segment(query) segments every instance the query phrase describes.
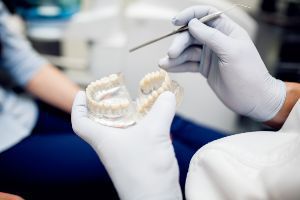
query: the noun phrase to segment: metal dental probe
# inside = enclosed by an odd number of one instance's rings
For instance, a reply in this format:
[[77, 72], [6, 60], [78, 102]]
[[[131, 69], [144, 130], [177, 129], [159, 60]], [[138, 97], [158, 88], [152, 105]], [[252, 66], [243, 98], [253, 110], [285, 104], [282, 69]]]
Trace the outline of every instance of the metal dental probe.
[[[156, 42], [168, 37], [188, 30], [188, 25], [185, 25], [172, 32], [162, 36], [149, 41], [133, 48], [129, 50], [130, 53]], [[235, 4], [235, 5], [226, 10], [217, 12], [215, 13], [210, 14], [205, 16], [198, 20], [201, 21], [199, 22], [205, 23], [209, 21], [213, 20], [217, 18], [222, 14], [231, 10], [237, 7], [237, 6], [246, 7], [244, 8], [248, 8], [250, 7], [245, 5], [239, 4]]]

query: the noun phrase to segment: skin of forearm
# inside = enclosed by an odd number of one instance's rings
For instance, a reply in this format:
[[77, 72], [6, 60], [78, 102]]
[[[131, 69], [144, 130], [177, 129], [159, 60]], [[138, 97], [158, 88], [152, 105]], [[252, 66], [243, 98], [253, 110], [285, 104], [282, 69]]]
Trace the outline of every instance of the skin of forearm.
[[284, 123], [289, 115], [295, 104], [296, 104], [300, 97], [300, 83], [285, 82], [287, 91], [286, 96], [286, 98], [284, 104], [280, 110], [275, 117], [264, 123], [267, 125], [277, 129], [281, 128]]
[[42, 66], [41, 68], [27, 84], [25, 89], [35, 96], [43, 101], [52, 105], [62, 110], [71, 113], [72, 104], [77, 92], [79, 91], [79, 87], [70, 80], [62, 73], [56, 68], [49, 64]]
[[0, 200], [22, 200], [24, 199], [20, 197], [15, 195], [4, 193], [0, 192]]

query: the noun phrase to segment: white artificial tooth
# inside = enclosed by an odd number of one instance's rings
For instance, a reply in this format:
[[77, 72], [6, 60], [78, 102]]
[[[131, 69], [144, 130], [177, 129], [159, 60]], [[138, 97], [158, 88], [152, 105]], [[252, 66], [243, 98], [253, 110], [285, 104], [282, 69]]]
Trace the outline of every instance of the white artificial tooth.
[[121, 103], [121, 108], [124, 109], [128, 107], [129, 103], [129, 101], [127, 100], [123, 100]]
[[120, 101], [117, 106], [117, 109], [120, 110], [122, 109], [122, 106]]
[[97, 107], [100, 109], [97, 109], [101, 112], [103, 112], [105, 110], [104, 103], [103, 102], [99, 102], [97, 105]]
[[108, 112], [109, 114], [113, 114], [115, 110], [115, 104], [110, 104], [110, 108]]
[[147, 85], [151, 83], [151, 77], [150, 76], [146, 76], [145, 81], [146, 86]]
[[148, 100], [151, 105], [154, 101], [155, 99], [155, 98], [150, 94], [148, 97]]
[[143, 106], [147, 103], [147, 99], [146, 98], [143, 98], [142, 100], [141, 98], [140, 105]]
[[158, 78], [155, 83], [155, 87], [156, 91], [160, 86], [161, 88], [161, 82]]
[[109, 79], [108, 77], [105, 77], [101, 80], [103, 84], [108, 84], [110, 80]]
[[161, 76], [165, 76], [166, 75], [166, 71], [161, 69], [159, 72]]
[[165, 82], [169, 84], [171, 83], [170, 77], [168, 76], [165, 77]]
[[139, 110], [142, 111], [145, 109], [145, 102], [144, 104], [140, 105]]
[[160, 72], [158, 71], [156, 71], [155, 74], [155, 76], [159, 77], [160, 76]]
[[149, 83], [146, 83], [143, 88], [143, 92], [146, 93], [148, 93], [150, 89], [149, 87]]
[[138, 110], [136, 110], [140, 113], [142, 113], [142, 108], [138, 108]]
[[111, 82], [113, 86], [115, 86], [119, 84], [119, 79], [120, 79], [117, 74], [112, 74], [110, 77]]
[[156, 90], [156, 82], [154, 80], [150, 86], [149, 84], [149, 89], [151, 93], [153, 91]]
[[91, 103], [92, 107], [91, 105], [93, 111], [99, 112], [98, 111], [98, 107], [96, 102], [92, 101]]
[[118, 104], [111, 104], [111, 112], [112, 114], [116, 114], [117, 110], [119, 110]]
[[152, 88], [150, 88], [149, 84], [145, 91], [146, 94], [149, 94], [151, 92]]
[[143, 79], [141, 80], [139, 86], [140, 84], [140, 88], [143, 88], [145, 84], [145, 80]]
[[111, 105], [110, 110], [110, 114], [114, 114], [115, 110], [115, 105]]
[[96, 92], [101, 88], [101, 85], [96, 83], [92, 85], [91, 86], [91, 92], [95, 93]]
[[86, 87], [86, 91], [88, 95], [91, 90], [91, 85], [89, 85]]
[[141, 113], [145, 113], [146, 111], [144, 107], [141, 107], [139, 111]]
[[92, 91], [95, 89], [93, 88], [97, 85], [93, 82], [89, 85], [90, 87], [88, 88]]
[[90, 85], [89, 91], [86, 91], [91, 93], [94, 94], [95, 93], [96, 85]]
[[130, 101], [129, 100], [125, 100], [126, 103], [126, 107], [128, 107], [130, 103]]
[[94, 85], [100, 85], [102, 82], [100, 80], [96, 80], [94, 83]]
[[145, 99], [143, 98], [139, 98], [137, 101], [138, 107], [142, 107], [142, 106], [144, 103]]
[[155, 75], [154, 71], [153, 73], [152, 71], [150, 74], [151, 79], [153, 79]]
[[95, 104], [93, 110], [95, 113], [99, 114], [103, 114], [104, 110], [103, 112], [103, 107], [99, 107], [99, 106]]
[[118, 104], [112, 104], [111, 107], [112, 110], [114, 111], [118, 109]]
[[[87, 87], [86, 90], [86, 97], [89, 98], [91, 97], [91, 92], [92, 94], [91, 89], [91, 87]], [[87, 98], [87, 100], [88, 100], [88, 99]]]
[[109, 77], [110, 80], [113, 81], [117, 80], [118, 78], [119, 77], [115, 74], [111, 74]]
[[105, 114], [110, 115], [112, 114], [112, 109], [111, 108], [107, 109], [107, 110]]
[[159, 96], [158, 92], [157, 91], [153, 91], [152, 94], [153, 97], [156, 98]]
[[148, 98], [145, 103], [144, 106], [147, 110], [149, 108], [151, 103], [149, 99], [150, 98]]
[[148, 76], [148, 74], [146, 74], [142, 79], [142, 80], [146, 80]]
[[141, 90], [143, 94], [144, 93], [147, 94], [149, 90], [148, 88], [148, 84], [145, 83], [143, 86], [142, 88], [141, 86]]
[[89, 110], [93, 110], [94, 108], [93, 102], [92, 101], [88, 101], [87, 103]]
[[155, 79], [158, 83], [160, 81], [161, 77], [159, 72], [155, 72]]
[[93, 109], [95, 112], [99, 114], [100, 112], [102, 115], [103, 111], [103, 107], [101, 107], [98, 105], [94, 105], [95, 107]]
[[110, 107], [110, 104], [108, 102], [104, 102], [103, 104], [103, 108], [105, 109], [106, 112]]
[[167, 88], [169, 88], [167, 83], [165, 82], [163, 83], [161, 88], [165, 91], [169, 89]]
[[164, 90], [161, 86], [157, 91], [159, 95], [163, 93], [164, 91]]
[[116, 110], [112, 113], [115, 115], [120, 115], [121, 114], [119, 109]]

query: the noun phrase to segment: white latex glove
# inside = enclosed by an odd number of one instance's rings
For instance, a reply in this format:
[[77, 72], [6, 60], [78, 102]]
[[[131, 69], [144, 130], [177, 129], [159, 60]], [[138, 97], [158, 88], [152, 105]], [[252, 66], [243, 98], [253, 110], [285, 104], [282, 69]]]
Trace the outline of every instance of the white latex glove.
[[144, 119], [138, 122], [137, 125], [124, 129], [113, 128], [104, 126], [94, 122], [87, 117], [86, 97], [84, 92], [79, 92], [74, 102], [72, 112], [72, 125], [74, 130], [78, 135], [92, 146], [99, 156], [110, 176], [116, 188], [121, 199], [128, 200], [181, 200], [182, 196], [179, 184], [179, 169], [170, 137], [170, 126], [175, 113], [176, 104], [174, 95], [170, 92], [166, 92], [161, 95], [153, 106], [150, 112], [146, 115]]
[[223, 15], [205, 25], [195, 18], [200, 18], [206, 15], [217, 12], [217, 9], [207, 6], [196, 6], [184, 10], [172, 20], [175, 25], [180, 26], [188, 24], [189, 30], [178, 35], [174, 40], [168, 52], [168, 56], [159, 61], [160, 67], [170, 72], [200, 72], [207, 80], [209, 85], [224, 104], [232, 110], [240, 114], [251, 117], [260, 121], [266, 121], [271, 119], [275, 116], [282, 106], [285, 100], [286, 92], [285, 84], [281, 81], [274, 78], [270, 75], [253, 43], [245, 30], [238, 25], [226, 16]]

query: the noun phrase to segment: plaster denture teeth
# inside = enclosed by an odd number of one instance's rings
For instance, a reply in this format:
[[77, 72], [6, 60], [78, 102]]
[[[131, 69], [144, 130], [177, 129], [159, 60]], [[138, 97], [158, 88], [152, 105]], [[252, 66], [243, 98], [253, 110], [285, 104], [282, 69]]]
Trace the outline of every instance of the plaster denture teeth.
[[169, 81], [168, 74], [161, 70], [159, 71], [149, 73], [141, 80], [140, 84], [140, 88], [142, 92], [142, 93], [147, 94], [151, 93], [153, 90], [157, 90], [160, 86], [161, 88], [161, 84], [166, 81]]
[[158, 95], [162, 94], [164, 92], [163, 88], [159, 88], [157, 91]]
[[[173, 90], [180, 86], [174, 82], [173, 84], [173, 82], [170, 78], [167, 72], [163, 70], [158, 71], [147, 74], [144, 78], [140, 83], [140, 87], [141, 95], [142, 95], [144, 99], [138, 101], [138, 106], [137, 110], [142, 114], [146, 114], [151, 108], [160, 94], [161, 94], [165, 91], [169, 91], [174, 92]], [[182, 93], [182, 89], [178, 89], [180, 90], [175, 90]], [[179, 97], [183, 94], [178, 94]]]
[[157, 98], [159, 95], [157, 91], [153, 91], [151, 95], [155, 98]]
[[160, 94], [161, 94], [165, 91], [170, 91], [174, 93], [177, 99], [181, 100], [182, 94], [182, 89], [177, 83], [171, 80], [167, 72], [163, 70], [156, 71], [146, 74], [139, 84], [140, 88], [139, 96], [135, 101], [131, 101], [130, 96], [124, 84], [123, 78], [121, 74], [112, 74], [102, 78], [89, 84], [86, 89], [87, 107], [88, 107], [89, 117], [94, 121], [103, 125], [119, 128], [124, 128], [133, 125], [151, 109]]
[[121, 94], [122, 97], [114, 98], [115, 93], [120, 93], [119, 89], [123, 86], [121, 85], [122, 81], [122, 78], [120, 74], [112, 74], [108, 76], [100, 79], [89, 84], [86, 90], [87, 102], [88, 110], [96, 117], [106, 116], [111, 117], [115, 115], [119, 115], [126, 112], [123, 111], [130, 105], [129, 100], [128, 101], [129, 96], [124, 90]]
[[144, 114], [146, 112], [146, 108], [148, 104], [148, 100], [146, 98], [142, 97], [141, 97], [137, 100], [137, 104], [138, 108], [137, 109], [140, 114]]

